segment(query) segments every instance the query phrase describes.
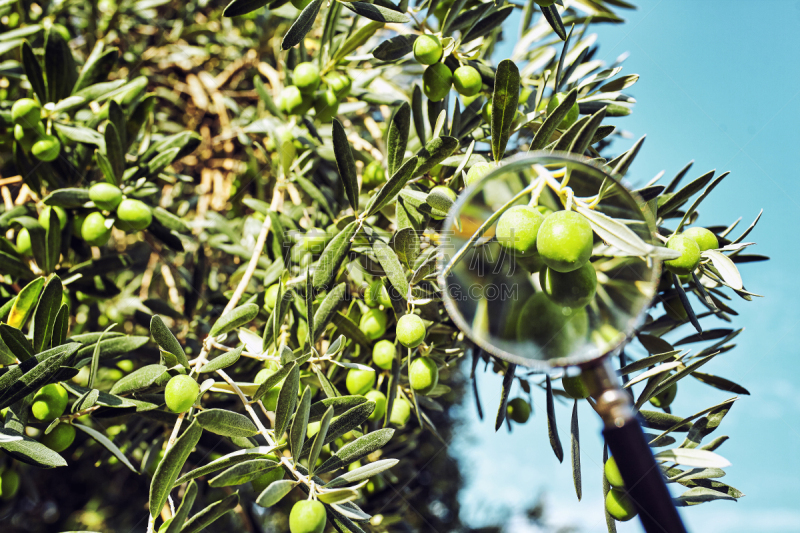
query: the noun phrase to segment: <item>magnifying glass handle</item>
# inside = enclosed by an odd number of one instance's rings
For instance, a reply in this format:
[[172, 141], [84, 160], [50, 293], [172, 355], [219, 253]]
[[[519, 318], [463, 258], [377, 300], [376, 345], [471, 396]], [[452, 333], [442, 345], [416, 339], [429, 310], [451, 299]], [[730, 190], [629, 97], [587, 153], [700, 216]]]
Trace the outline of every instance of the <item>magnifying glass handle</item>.
[[615, 458], [629, 496], [638, 508], [638, 513], [646, 533], [687, 533], [668, 490], [638, 421], [631, 417], [620, 426], [606, 426], [603, 433], [610, 450]]

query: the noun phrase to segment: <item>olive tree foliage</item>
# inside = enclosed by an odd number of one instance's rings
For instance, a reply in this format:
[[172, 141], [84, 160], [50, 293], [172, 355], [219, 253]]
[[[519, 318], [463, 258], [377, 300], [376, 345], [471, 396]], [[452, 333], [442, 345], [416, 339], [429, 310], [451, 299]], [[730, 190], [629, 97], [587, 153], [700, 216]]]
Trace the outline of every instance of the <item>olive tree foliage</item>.
[[[408, 516], [395, 492], [410, 486], [400, 499], [424, 506], [414, 488], [419, 470], [436, 457], [430, 450], [454, 435], [446, 409], [463, 396], [463, 379], [486, 370], [504, 375], [495, 427], [513, 424], [507, 405], [515, 381], [530, 404], [534, 394], [545, 397], [548, 436], [559, 462], [565, 453], [556, 425], [556, 404], [573, 402], [570, 442], [571, 470], [579, 500], [583, 492], [577, 402], [559, 387], [560, 375], [533, 375], [475, 349], [448, 318], [436, 286], [437, 231], [471, 170], [533, 150], [576, 153], [624, 181], [645, 139], [631, 143], [616, 122], [634, 110], [629, 90], [639, 77], [598, 60], [594, 23], [623, 23], [620, 12], [634, 7], [620, 0], [583, 0], [514, 4], [461, 0], [346, 2], [235, 0], [226, 6], [211, 2], [32, 3], [19, 0], [0, 3], [2, 209], [0, 213], [0, 393], [2, 478], [22, 477], [20, 489], [2, 493], [7, 516], [22, 515], [36, 488], [84, 483], [98, 506], [125, 510], [105, 517], [104, 528], [115, 528], [115, 520], [150, 531], [199, 531], [216, 521], [254, 528], [253, 521], [284, 529], [293, 500], [321, 501], [330, 526], [341, 532], [422, 530], [430, 523], [455, 529], [458, 518], [427, 509], [424, 521]], [[685, 486], [679, 505], [740, 498], [742, 492], [720, 481], [726, 461], [714, 453], [729, 437], [712, 435], [739, 396], [677, 414], [663, 400], [659, 410], [644, 408], [686, 378], [735, 395], [749, 394], [743, 386], [699, 368], [714, 359], [721, 373], [739, 328], [732, 300], [759, 296], [747, 290], [736, 265], [768, 259], [748, 252], [750, 227], [700, 220], [700, 205], [728, 173], [706, 172], [692, 179], [691, 162], [672, 177], [632, 182], [664, 241], [688, 225], [704, 224], [719, 241], [687, 277], [665, 273], [647, 319], [618, 361], [620, 377], [634, 397], [667, 481]], [[42, 386], [59, 383], [68, 394], [67, 407], [52, 419], [40, 420], [31, 409]], [[411, 349], [396, 342], [395, 324], [409, 313], [420, 317], [427, 335]], [[408, 368], [421, 356], [439, 370], [431, 387], [411, 387]], [[190, 377], [198, 389], [186, 409], [171, 409], [180, 393], [168, 390], [176, 376]], [[429, 67], [414, 59], [415, 41], [433, 35], [442, 51]], [[458, 473], [428, 486], [453, 511]], [[452, 72], [468, 65], [478, 74], [469, 87], [450, 88]], [[103, 486], [106, 479], [124, 480], [134, 495]], [[85, 510], [81, 519], [60, 517], [57, 523], [92, 527]], [[515, 42], [511, 58], [496, 57], [500, 41]], [[697, 331], [678, 339], [673, 331], [688, 324]], [[381, 342], [391, 356], [380, 361], [374, 349]], [[33, 115], [13, 104], [31, 98]], [[512, 11], [519, 10], [519, 32], [509, 24]], [[76, 495], [42, 494], [57, 503]]]

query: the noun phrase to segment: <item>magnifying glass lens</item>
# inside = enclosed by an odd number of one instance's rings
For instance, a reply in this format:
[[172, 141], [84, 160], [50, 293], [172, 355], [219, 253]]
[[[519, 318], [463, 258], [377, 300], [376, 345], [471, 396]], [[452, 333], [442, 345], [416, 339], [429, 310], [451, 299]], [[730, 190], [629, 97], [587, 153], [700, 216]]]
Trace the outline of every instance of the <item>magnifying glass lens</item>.
[[443, 251], [440, 261], [440, 282], [448, 312], [460, 328], [480, 347], [497, 356], [524, 366], [543, 368], [581, 364], [603, 356], [619, 346], [639, 324], [655, 292], [660, 271], [659, 262], [651, 259], [654, 224], [637, 200], [623, 185], [599, 168], [573, 157], [548, 155], [521, 158], [499, 167], [463, 192], [446, 219], [442, 232]]

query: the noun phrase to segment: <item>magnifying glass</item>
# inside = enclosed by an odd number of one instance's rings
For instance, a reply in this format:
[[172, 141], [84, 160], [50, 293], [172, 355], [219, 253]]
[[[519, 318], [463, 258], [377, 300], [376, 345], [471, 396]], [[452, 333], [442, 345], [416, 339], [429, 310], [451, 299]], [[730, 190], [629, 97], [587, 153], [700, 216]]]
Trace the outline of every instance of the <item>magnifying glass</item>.
[[535, 152], [508, 161], [471, 185], [460, 195], [444, 222], [438, 276], [446, 308], [452, 320], [478, 347], [501, 359], [545, 373], [577, 366], [604, 422], [603, 435], [617, 463], [628, 494], [637, 507], [642, 524], [648, 533], [685, 533], [685, 529], [635, 415], [630, 396], [622, 390], [608, 357], [619, 352], [643, 321], [657, 288], [661, 267], [659, 243], [655, 238], [655, 220], [640, 207], [641, 201], [601, 166], [572, 155]]

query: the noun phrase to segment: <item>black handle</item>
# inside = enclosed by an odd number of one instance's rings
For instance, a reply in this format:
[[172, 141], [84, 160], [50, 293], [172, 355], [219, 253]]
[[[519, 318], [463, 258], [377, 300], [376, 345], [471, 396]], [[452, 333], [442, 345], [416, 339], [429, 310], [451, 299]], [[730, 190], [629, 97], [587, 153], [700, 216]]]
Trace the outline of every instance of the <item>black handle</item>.
[[636, 505], [642, 523], [647, 533], [687, 533], [668, 490], [638, 421], [634, 419], [628, 421], [621, 427], [607, 427], [603, 432], [607, 443], [615, 459], [629, 496]]

